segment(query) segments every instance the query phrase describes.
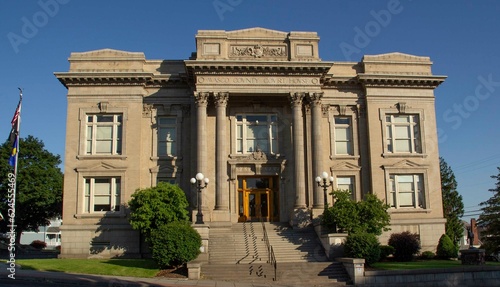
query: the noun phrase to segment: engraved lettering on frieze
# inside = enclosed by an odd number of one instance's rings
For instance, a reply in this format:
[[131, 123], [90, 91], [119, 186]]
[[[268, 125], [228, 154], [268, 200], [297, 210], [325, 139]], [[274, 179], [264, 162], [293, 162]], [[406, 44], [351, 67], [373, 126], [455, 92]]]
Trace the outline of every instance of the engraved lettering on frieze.
[[231, 85], [229, 84], [238, 85], [301, 85], [299, 86], [308, 85], [315, 85], [320, 81], [316, 78], [302, 77], [225, 77], [201, 76], [197, 78], [197, 84], [218, 85]]
[[271, 46], [254, 45], [250, 46], [231, 46], [231, 50], [230, 55], [239, 57], [246, 56], [258, 58], [263, 57], [286, 57], [287, 55], [285, 46]]

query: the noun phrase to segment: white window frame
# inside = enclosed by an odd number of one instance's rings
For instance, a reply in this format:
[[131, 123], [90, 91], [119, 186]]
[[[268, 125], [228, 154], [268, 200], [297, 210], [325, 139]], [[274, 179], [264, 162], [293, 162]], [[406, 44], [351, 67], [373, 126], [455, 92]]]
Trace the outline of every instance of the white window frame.
[[[333, 117], [334, 131], [334, 154], [337, 156], [354, 156], [353, 130], [353, 121], [352, 116], [345, 116], [337, 115]], [[338, 143], [347, 143], [347, 153], [338, 153]], [[340, 140], [338, 133], [337, 134], [338, 129], [348, 130], [345, 132], [348, 136], [348, 138], [344, 140]], [[347, 124], [343, 124], [337, 123], [337, 119], [345, 119], [350, 122]]]
[[[278, 115], [274, 113], [256, 114], [253, 113], [243, 114], [244, 113], [235, 115], [235, 148], [236, 154], [249, 154], [258, 151], [255, 145], [253, 150], [249, 150], [249, 141], [254, 140], [266, 141], [267, 147], [260, 147], [260, 150], [266, 153], [273, 154], [279, 154], [279, 143], [278, 120]], [[256, 125], [267, 127], [266, 137], [258, 138], [249, 138], [247, 131], [247, 127]], [[266, 117], [266, 121], [262, 122], [257, 121], [253, 122], [247, 121], [248, 118], [253, 116], [260, 117]], [[241, 128], [241, 138], [238, 129]]]
[[[328, 110], [328, 116], [330, 128], [330, 159], [357, 159], [360, 157], [359, 152], [359, 144], [358, 131], [359, 127], [358, 122], [358, 115], [359, 111], [356, 106], [344, 105], [338, 105], [338, 107], [330, 107]], [[335, 130], [337, 125], [335, 123], [335, 118], [350, 118], [351, 150], [351, 154], [338, 154], [336, 151], [336, 134]], [[342, 113], [338, 112], [342, 109]]]
[[[122, 130], [123, 114], [87, 114], [86, 119], [85, 152], [86, 155], [122, 155], [122, 141], [123, 135]], [[99, 141], [98, 134], [99, 128], [107, 127], [111, 128], [111, 138], [105, 140], [111, 142], [111, 150], [108, 152], [98, 152], [98, 145]], [[112, 122], [97, 121], [101, 118], [108, 118], [112, 117]], [[90, 118], [93, 121], [89, 121]]]
[[[119, 212], [121, 211], [122, 189], [122, 181], [121, 177], [95, 176], [97, 177], [84, 177], [83, 182], [84, 186], [83, 187], [83, 213], [89, 214], [96, 213]], [[97, 180], [105, 180], [109, 181], [109, 195], [103, 194], [97, 194]], [[109, 210], [95, 210], [96, 202], [98, 197], [109, 197]]]
[[[423, 174], [401, 174], [389, 174], [389, 194], [387, 202], [391, 208], [398, 209], [402, 209], [407, 208], [412, 209], [425, 208], [425, 201], [424, 178]], [[404, 179], [402, 177], [412, 179], [403, 183], [410, 183], [413, 187], [408, 191], [404, 191], [402, 187], [403, 182], [398, 179]], [[409, 194], [412, 205], [402, 205], [403, 199], [402, 201], [403, 194]]]
[[[179, 139], [178, 130], [178, 120], [176, 116], [158, 116], [157, 121], [157, 153], [158, 157], [176, 157], [178, 154], [178, 137]], [[173, 138], [168, 139], [168, 138], [164, 140], [160, 138], [161, 130], [163, 129], [173, 129]], [[162, 146], [161, 142], [165, 142], [165, 153], [163, 154], [160, 153], [160, 147]], [[175, 123], [161, 123], [163, 119], [173, 120]], [[167, 152], [171, 149], [171, 153]], [[168, 145], [170, 144], [170, 149], [169, 149]]]
[[[397, 108], [383, 109], [379, 109], [379, 119], [382, 125], [383, 157], [421, 157], [423, 158], [427, 157], [426, 151], [425, 124], [424, 109], [419, 109], [409, 108], [407, 107], [404, 113], [400, 113]], [[412, 152], [393, 152], [388, 149], [388, 144], [389, 136], [391, 136], [387, 134], [387, 127], [388, 123], [385, 118], [392, 115], [411, 116], [415, 116], [419, 120], [416, 124], [418, 127], [418, 132], [419, 138], [416, 145], [414, 139], [411, 143], [412, 148]], [[415, 140], [415, 135], [412, 129], [411, 135]]]
[[[416, 114], [387, 114], [385, 118], [386, 138], [385, 148], [387, 153], [411, 153], [409, 154], [421, 153], [421, 137], [419, 120], [419, 116]], [[408, 151], [397, 151], [398, 141], [409, 141]], [[399, 128], [404, 128], [408, 131], [409, 135], [404, 137], [396, 135], [398, 134], [397, 129]], [[407, 121], [399, 121], [396, 119], [404, 119]]]

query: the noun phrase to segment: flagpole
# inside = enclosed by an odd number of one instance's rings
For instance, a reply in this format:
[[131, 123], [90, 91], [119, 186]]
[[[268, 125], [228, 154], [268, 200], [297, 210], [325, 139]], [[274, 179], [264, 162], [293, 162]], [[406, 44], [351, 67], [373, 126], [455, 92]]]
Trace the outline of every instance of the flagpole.
[[[9, 233], [9, 245], [8, 243], [9, 258], [7, 262], [8, 267], [7, 270], [11, 273], [6, 276], [12, 279], [15, 279], [16, 268], [15, 259], [17, 253], [16, 244], [16, 230], [15, 217], [16, 211], [15, 207], [16, 201], [17, 177], [18, 169], [18, 159], [20, 143], [20, 126], [21, 118], [22, 98], [23, 96], [21, 88], [18, 88], [20, 93], [19, 95], [20, 99], [14, 115], [13, 121], [16, 121], [15, 131], [16, 135], [13, 149], [14, 163], [14, 172], [9, 174], [8, 205], [9, 206], [8, 213], [8, 220], [9, 224], [6, 226], [10, 228]], [[12, 122], [12, 128], [14, 128], [14, 122]]]

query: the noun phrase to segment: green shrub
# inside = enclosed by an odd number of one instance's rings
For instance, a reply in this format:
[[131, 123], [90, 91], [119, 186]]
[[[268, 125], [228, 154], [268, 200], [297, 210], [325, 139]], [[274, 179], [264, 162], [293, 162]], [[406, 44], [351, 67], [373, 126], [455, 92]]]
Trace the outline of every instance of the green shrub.
[[418, 253], [421, 248], [420, 242], [418, 234], [413, 234], [407, 231], [400, 233], [395, 233], [390, 236], [388, 244], [395, 248], [394, 258], [398, 261], [410, 261], [413, 259], [413, 255]]
[[152, 253], [152, 257], [156, 262], [159, 267], [163, 269], [172, 266], [179, 266], [194, 259], [199, 255], [202, 242], [199, 233], [191, 227], [188, 222], [172, 222], [168, 224], [160, 226], [151, 232], [150, 242], [150, 246]]
[[38, 240], [35, 240], [29, 245], [36, 249], [40, 249], [39, 250], [46, 248], [47, 246], [46, 242]]
[[394, 254], [395, 251], [394, 247], [387, 245], [381, 245], [380, 248], [381, 251], [380, 256], [380, 260], [384, 260], [385, 259], [390, 255]]
[[179, 186], [164, 182], [160, 182], [157, 186], [140, 190], [136, 190], [128, 204], [130, 209], [130, 214], [129, 221], [132, 227], [144, 234], [147, 242], [151, 232], [161, 226], [176, 221], [185, 221], [189, 220], [187, 208], [189, 204], [184, 192]]
[[457, 256], [457, 252], [456, 248], [454, 244], [448, 235], [444, 234], [440, 237], [439, 242], [437, 248], [437, 255], [438, 257], [443, 259], [456, 258]]
[[367, 265], [371, 265], [379, 260], [381, 251], [380, 244], [378, 240], [374, 234], [366, 233], [357, 233], [348, 235], [344, 244], [344, 252], [347, 257], [358, 258], [364, 258]]
[[424, 260], [426, 260], [433, 259], [435, 256], [434, 252], [430, 251], [425, 251], [421, 254], [420, 258]]

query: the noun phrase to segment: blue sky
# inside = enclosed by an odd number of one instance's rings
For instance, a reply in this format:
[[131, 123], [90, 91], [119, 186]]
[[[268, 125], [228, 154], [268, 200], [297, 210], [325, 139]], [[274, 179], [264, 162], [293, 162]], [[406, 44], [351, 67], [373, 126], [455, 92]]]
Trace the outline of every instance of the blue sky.
[[145, 53], [147, 59], [187, 59], [195, 49], [195, 36], [198, 30], [212, 29], [231, 30], [259, 27], [283, 31], [316, 31], [320, 37], [320, 57], [326, 61], [360, 61], [363, 55], [399, 52], [430, 57], [433, 62], [433, 73], [449, 77], [436, 91], [436, 113], [440, 137], [439, 146], [440, 154], [454, 170], [468, 215], [477, 214], [478, 204], [491, 197], [495, 181], [489, 176], [498, 174], [496, 167], [500, 166], [500, 152], [499, 148], [500, 98], [500, 2], [492, 0], [476, 1], [419, 1], [403, 0], [363, 1], [233, 0], [153, 1], [42, 0], [38, 1], [0, 1], [0, 54], [2, 67], [0, 77], [0, 135], [8, 135], [11, 119], [18, 101], [18, 86], [24, 89], [21, 136], [32, 135], [42, 140], [49, 151], [64, 156], [66, 108], [66, 90], [52, 73], [69, 71], [67, 59], [71, 53], [106, 48]]

